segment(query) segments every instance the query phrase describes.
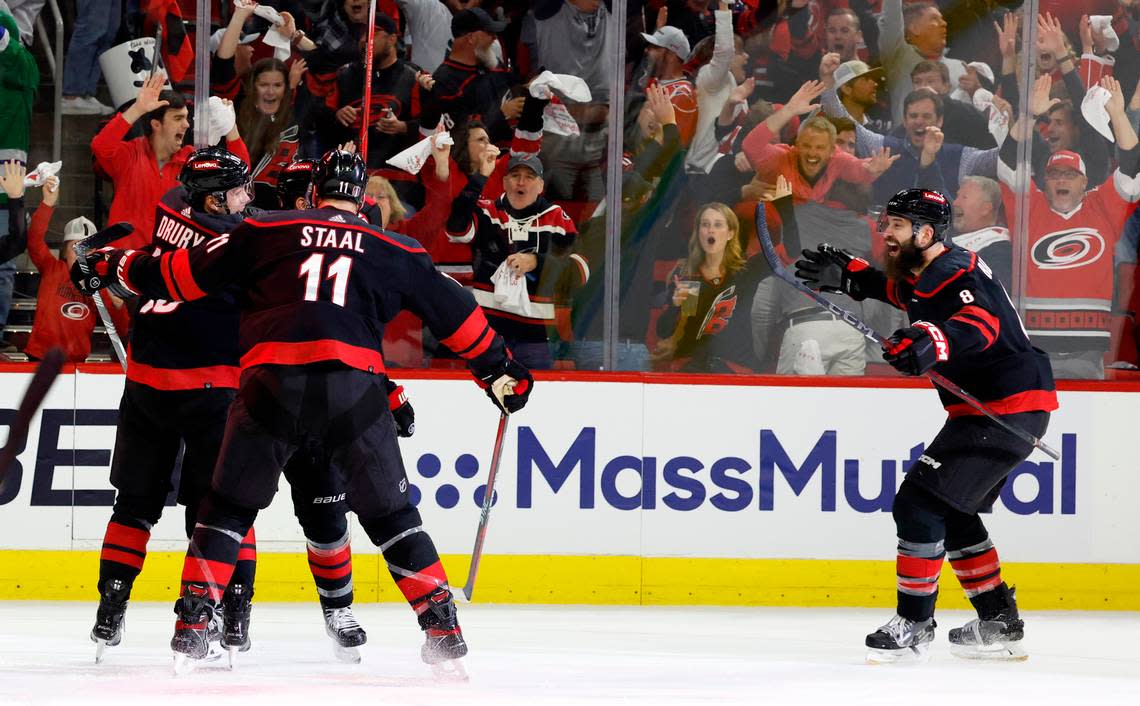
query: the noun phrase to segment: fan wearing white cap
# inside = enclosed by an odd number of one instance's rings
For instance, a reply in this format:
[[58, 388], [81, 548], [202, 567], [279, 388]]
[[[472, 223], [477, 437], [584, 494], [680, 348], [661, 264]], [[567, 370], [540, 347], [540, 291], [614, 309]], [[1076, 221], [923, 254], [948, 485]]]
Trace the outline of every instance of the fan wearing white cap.
[[[98, 318], [91, 298], [78, 292], [71, 283], [69, 275], [70, 267], [75, 262], [74, 243], [97, 232], [95, 225], [85, 217], [74, 218], [64, 226], [64, 236], [58, 257], [48, 248], [45, 239], [59, 197], [60, 183], [58, 177], [52, 176], [45, 182], [42, 200], [30, 223], [27, 247], [29, 256], [40, 275], [35, 314], [31, 333], [24, 349], [25, 355], [34, 360], [42, 358], [51, 347], [58, 347], [62, 349], [68, 362], [83, 362], [90, 355], [92, 333]], [[125, 331], [128, 321], [125, 310], [114, 304], [108, 295], [103, 295], [116, 325]]]
[[873, 111], [878, 102], [878, 94], [885, 80], [885, 75], [881, 67], [873, 68], [861, 60], [855, 59], [840, 64], [834, 73], [835, 89], [840, 100], [852, 120], [861, 125], [867, 125], [871, 120], [869, 113]]
[[[1034, 344], [1050, 355], [1057, 378], [1102, 378], [1104, 374], [1104, 355], [1111, 343], [1111, 317], [1115, 282], [1114, 253], [1120, 241], [1125, 220], [1140, 200], [1140, 140], [1127, 114], [1121, 85], [1112, 77], [1104, 77], [1099, 85], [1111, 95], [1105, 105], [1116, 141], [1118, 166], [1109, 178], [1098, 184], [1090, 179], [1090, 170], [1080, 154], [1066, 149], [1052, 153], [1045, 166], [1043, 189], [1031, 182], [1028, 210], [1028, 231], [1024, 299], [1026, 303], [1025, 326]], [[1018, 141], [1027, 130], [1015, 123], [1001, 148], [998, 170], [1005, 197], [1012, 198]], [[1044, 74], [1036, 83], [1029, 103], [1032, 111], [1039, 114], [1049, 102], [1050, 78]], [[1035, 143], [1040, 141], [1035, 130], [1029, 128]]]
[[689, 41], [683, 32], [677, 27], [666, 25], [659, 28], [652, 34], [640, 34], [647, 43], [645, 52], [646, 70], [649, 79], [662, 87], [673, 104], [677, 115], [677, 125], [683, 147], [689, 145], [696, 131], [698, 112], [695, 86], [685, 75], [683, 67], [691, 51]]

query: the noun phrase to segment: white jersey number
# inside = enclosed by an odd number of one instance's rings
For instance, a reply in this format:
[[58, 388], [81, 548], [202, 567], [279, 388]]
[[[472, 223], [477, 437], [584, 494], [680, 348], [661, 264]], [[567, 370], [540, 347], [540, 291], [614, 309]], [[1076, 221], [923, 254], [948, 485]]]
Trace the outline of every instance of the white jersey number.
[[[327, 274], [322, 278], [333, 282], [333, 288], [331, 301], [338, 306], [345, 306], [347, 287], [353, 260], [347, 256], [341, 256], [332, 262], [327, 269]], [[322, 277], [324, 258], [324, 253], [315, 253], [302, 263], [298, 277], [305, 277], [305, 287], [304, 300], [309, 301], [318, 301], [319, 293], [319, 287]]]

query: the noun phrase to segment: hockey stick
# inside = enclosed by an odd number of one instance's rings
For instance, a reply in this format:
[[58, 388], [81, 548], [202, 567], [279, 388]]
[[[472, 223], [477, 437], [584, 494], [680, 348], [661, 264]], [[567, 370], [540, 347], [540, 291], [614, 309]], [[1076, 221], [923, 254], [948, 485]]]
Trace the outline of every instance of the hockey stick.
[[[501, 459], [509, 417], [508, 413], [502, 412], [499, 420], [494, 448], [489, 471], [481, 513], [469, 567], [468, 578], [460, 592], [465, 601], [470, 602], [472, 597], [489, 521], [489, 517], [494, 498], [494, 486]], [[452, 587], [452, 593], [458, 598], [456, 590]]]
[[36, 414], [62, 368], [65, 358], [63, 351], [58, 346], [49, 349], [39, 363], [18, 407], [14, 418], [10, 425], [6, 443], [0, 451], [0, 495], [2, 495], [5, 480], [9, 469], [16, 457], [25, 447], [32, 419]]
[[[841, 307], [814, 291], [789, 272], [776, 251], [767, 228], [763, 201], [757, 205], [755, 217], [757, 232], [763, 253], [771, 268], [777, 276], [813, 300], [838, 318], [854, 328], [867, 338], [881, 346], [885, 344], [886, 339], [851, 312]], [[931, 369], [924, 374], [931, 381], [957, 397], [1010, 433], [1043, 452], [1055, 460], [1060, 460], [1060, 454], [1040, 439], [1025, 431], [1009, 424], [1002, 419], [988, 406], [954, 383]]]
[[370, 107], [372, 87], [373, 47], [374, 40], [377, 0], [370, 0], [368, 39], [366, 50], [365, 73], [365, 81], [362, 108], [362, 122], [358, 153], [366, 162], [368, 157], [368, 133], [370, 117]]
[[[121, 222], [112, 225], [76, 243], [74, 249], [80, 269], [86, 277], [90, 275], [88, 256], [94, 250], [104, 247], [121, 238], [133, 233], [134, 227], [129, 223]], [[127, 358], [124, 346], [100, 292], [96, 292], [93, 297], [98, 313], [122, 367], [125, 373], [127, 367]]]

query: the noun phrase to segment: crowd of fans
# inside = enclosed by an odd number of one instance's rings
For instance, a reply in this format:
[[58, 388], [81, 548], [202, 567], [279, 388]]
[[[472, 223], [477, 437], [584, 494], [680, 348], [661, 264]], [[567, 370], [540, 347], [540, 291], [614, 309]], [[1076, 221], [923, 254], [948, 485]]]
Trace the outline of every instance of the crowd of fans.
[[[851, 375], [882, 371], [880, 354], [848, 326], [774, 278], [757, 244], [753, 215], [760, 206], [777, 241], [810, 249], [825, 241], [872, 260], [882, 253], [875, 226], [879, 207], [899, 189], [916, 186], [941, 190], [954, 202], [953, 242], [976, 253], [1022, 307], [1033, 343], [1049, 353], [1058, 377], [1101, 378], [1107, 368], [1136, 364], [1128, 303], [1140, 239], [1140, 145], [1140, 3], [1135, 0], [1041, 0], [1031, 47], [1019, 0], [741, 0], [629, 0], [626, 27], [617, 25], [610, 0], [379, 0], [372, 44], [372, 73], [366, 150], [375, 223], [420, 239], [439, 266], [469, 288], [520, 359], [533, 368], [598, 369], [602, 361], [609, 233], [616, 218], [621, 258], [617, 281], [617, 368], [625, 370]], [[233, 122], [211, 118], [211, 138], [250, 162], [254, 176], [253, 207], [278, 209], [277, 182], [292, 164], [360, 138], [368, 37], [368, 0], [265, 0], [282, 18], [273, 23], [253, 0], [228, 0], [210, 43], [210, 91], [222, 115], [232, 108]], [[93, 0], [78, 14], [64, 75], [64, 111], [105, 121], [91, 144], [95, 170], [115, 187], [108, 220], [134, 223], [133, 247], [148, 243], [158, 198], [173, 186], [188, 155], [192, 116], [179, 84], [166, 89], [160, 72], [127, 104], [108, 107], [95, 98], [98, 73], [93, 56], [120, 35], [121, 0]], [[44, 279], [34, 327], [74, 335], [79, 329], [49, 323], [68, 284], [57, 276], [72, 239], [91, 223], [69, 222], [59, 259], [42, 244], [60, 184], [52, 182], [30, 224], [29, 250]], [[38, 75], [24, 45], [32, 41], [0, 2], [0, 59], [5, 73], [0, 118], [8, 126], [29, 118]], [[408, 316], [389, 327], [386, 352], [390, 366], [448, 366], [455, 360]], [[903, 314], [887, 306], [828, 294], [883, 332], [896, 329]], [[0, 139], [0, 160], [27, 161], [27, 131], [15, 128]], [[622, 124], [623, 154], [607, 154], [610, 124]], [[607, 184], [610, 159], [622, 159], [621, 184]], [[623, 71], [624, 100], [614, 103], [614, 71]], [[606, 195], [620, 190], [620, 213], [607, 213]], [[399, 158], [429, 139], [414, 167]], [[624, 32], [625, 61], [614, 62], [614, 45]], [[1019, 76], [1023, 52], [1035, 68], [1032, 76]], [[73, 360], [87, 356], [90, 345], [71, 345]]]

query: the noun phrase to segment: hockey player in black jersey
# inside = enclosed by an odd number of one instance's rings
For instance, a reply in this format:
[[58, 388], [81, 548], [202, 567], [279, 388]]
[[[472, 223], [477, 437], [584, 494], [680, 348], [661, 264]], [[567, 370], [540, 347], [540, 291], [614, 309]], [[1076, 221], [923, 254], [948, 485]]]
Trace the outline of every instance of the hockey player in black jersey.
[[[919, 376], [932, 368], [992, 408], [1007, 423], [1040, 438], [1057, 403], [1049, 358], [1030, 343], [1007, 293], [978, 255], [953, 245], [945, 237], [952, 210], [944, 194], [920, 188], [898, 192], [888, 203], [878, 227], [886, 242], [886, 274], [838, 249], [823, 244], [796, 263], [796, 276], [815, 289], [883, 300], [907, 312], [912, 325], [894, 332], [884, 347], [884, 359], [903, 374]], [[979, 617], [949, 633], [952, 651], [965, 658], [1024, 659], [1023, 627], [1012, 590], [1002, 581], [997, 553], [979, 514], [993, 505], [1009, 473], [1030, 454], [1033, 448], [945, 390], [938, 390], [949, 417], [938, 435], [908, 472], [894, 499], [893, 513], [898, 535], [896, 616], [866, 638], [869, 662], [887, 662], [924, 656], [934, 638], [934, 611], [942, 562], [947, 558]]]
[[388, 404], [381, 404], [386, 376], [380, 349], [384, 324], [406, 307], [419, 316], [443, 343], [465, 359], [492, 401], [506, 413], [523, 408], [533, 385], [528, 369], [514, 361], [468, 292], [437, 270], [417, 241], [372, 227], [356, 214], [364, 194], [366, 170], [360, 157], [339, 151], [325, 155], [314, 172], [313, 183], [318, 203], [314, 210], [281, 212], [246, 220], [229, 234], [192, 248], [156, 257], [133, 251], [103, 251], [90, 260], [95, 275], [72, 274], [82, 292], [108, 286], [120, 293], [193, 300], [234, 283], [242, 289], [239, 345], [242, 373], [238, 396], [229, 413], [221, 454], [185, 561], [173, 647], [178, 661], [197, 660], [206, 655], [206, 628], [231, 577], [241, 537], [272, 499], [283, 464], [307, 443], [321, 444], [345, 483], [348, 503], [371, 540], [380, 547], [395, 582], [415, 612], [427, 638], [421, 653], [424, 661], [435, 666], [461, 658], [467, 652], [442, 563], [409, 498], [409, 488]]
[[[143, 565], [152, 526], [158, 522], [173, 480], [181, 445], [184, 449], [177, 498], [185, 507], [186, 535], [190, 538], [201, 501], [207, 491], [224, 430], [226, 412], [235, 397], [239, 373], [236, 335], [224, 336], [225, 330], [237, 331], [238, 313], [231, 300], [223, 294], [185, 303], [161, 297], [140, 299], [131, 334], [126, 375], [110, 477], [117, 494], [102, 546], [98, 585], [100, 601], [91, 638], [97, 645], [96, 662], [101, 661], [105, 647], [118, 645], [122, 638], [125, 613], [132, 586]], [[158, 204], [152, 241], [155, 254], [177, 251], [211, 239], [239, 224], [249, 199], [250, 169], [241, 159], [222, 148], [197, 151], [180, 172], [180, 186], [169, 191]], [[226, 603], [248, 605], [241, 592], [253, 582], [255, 550], [252, 528], [242, 542], [242, 553]], [[237, 620], [242, 611], [234, 609], [230, 622]]]

